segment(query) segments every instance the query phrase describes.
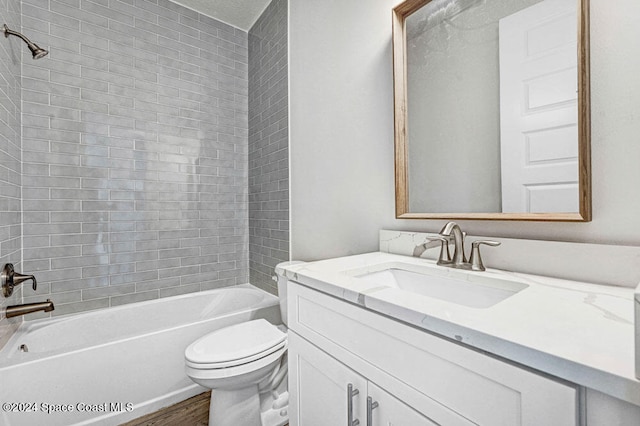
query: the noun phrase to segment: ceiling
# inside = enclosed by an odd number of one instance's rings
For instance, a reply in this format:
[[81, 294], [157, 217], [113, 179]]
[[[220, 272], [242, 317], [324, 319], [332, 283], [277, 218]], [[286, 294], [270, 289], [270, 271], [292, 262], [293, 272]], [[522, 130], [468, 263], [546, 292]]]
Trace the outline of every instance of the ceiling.
[[173, 0], [174, 2], [182, 5], [208, 16], [212, 17], [243, 30], [248, 31], [268, 5], [271, 0]]

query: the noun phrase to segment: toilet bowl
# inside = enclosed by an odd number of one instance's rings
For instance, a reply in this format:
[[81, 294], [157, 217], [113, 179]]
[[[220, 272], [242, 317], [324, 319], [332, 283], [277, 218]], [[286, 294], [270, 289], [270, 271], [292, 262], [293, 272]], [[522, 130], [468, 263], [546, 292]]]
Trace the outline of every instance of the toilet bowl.
[[194, 382], [212, 390], [209, 424], [219, 426], [235, 425], [250, 426], [280, 426], [286, 424], [288, 417], [286, 410], [288, 403], [288, 394], [286, 390], [286, 360], [284, 356], [287, 347], [286, 328], [275, 326], [263, 319], [259, 319], [238, 324], [215, 331], [204, 336], [192, 343], [185, 351], [185, 372]]
[[[278, 276], [278, 290], [280, 299], [281, 315], [284, 325], [274, 325], [263, 319], [254, 320], [220, 329], [201, 337], [185, 349], [185, 372], [194, 382], [212, 390], [209, 418], [209, 426], [282, 426], [288, 423], [287, 361], [286, 308], [286, 277]], [[285, 262], [288, 264], [300, 262]]]

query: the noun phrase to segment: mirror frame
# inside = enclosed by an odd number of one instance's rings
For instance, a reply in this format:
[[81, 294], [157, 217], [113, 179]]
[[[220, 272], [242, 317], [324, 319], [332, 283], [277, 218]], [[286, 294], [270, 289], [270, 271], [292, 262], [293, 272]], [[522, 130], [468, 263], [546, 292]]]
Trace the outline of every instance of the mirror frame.
[[409, 211], [408, 180], [407, 96], [406, 43], [405, 19], [432, 0], [407, 0], [392, 9], [393, 41], [394, 118], [395, 161], [395, 187], [396, 219], [454, 219], [487, 220], [548, 221], [586, 222], [591, 220], [591, 159], [590, 140], [591, 136], [590, 113], [590, 59], [589, 36], [589, 0], [577, 0], [578, 22], [577, 46], [578, 64], [578, 138], [579, 212], [573, 213], [422, 213]]

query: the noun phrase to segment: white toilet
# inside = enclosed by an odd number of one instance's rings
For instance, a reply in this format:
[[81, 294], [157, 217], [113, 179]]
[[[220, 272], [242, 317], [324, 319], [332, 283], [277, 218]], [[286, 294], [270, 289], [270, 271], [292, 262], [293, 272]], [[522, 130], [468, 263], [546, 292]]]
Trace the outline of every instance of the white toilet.
[[209, 422], [209, 426], [281, 426], [288, 423], [287, 361], [286, 356], [287, 343], [286, 326], [286, 278], [278, 276], [278, 290], [280, 297], [281, 316], [285, 325], [276, 326], [263, 319], [254, 320], [219, 329], [200, 338], [187, 347], [185, 351], [186, 374], [195, 382], [212, 390]]

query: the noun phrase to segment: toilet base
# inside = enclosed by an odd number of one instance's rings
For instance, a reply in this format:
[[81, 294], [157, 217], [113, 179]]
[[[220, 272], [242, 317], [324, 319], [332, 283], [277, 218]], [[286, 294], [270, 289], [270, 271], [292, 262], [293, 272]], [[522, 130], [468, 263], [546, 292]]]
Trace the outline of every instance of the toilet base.
[[289, 394], [286, 390], [281, 394], [274, 398], [271, 394], [267, 399], [267, 401], [262, 401], [262, 408], [261, 416], [262, 426], [283, 426], [288, 424], [289, 417], [288, 414], [288, 408]]
[[251, 386], [244, 389], [229, 391], [214, 389], [211, 395], [209, 418], [209, 425], [222, 426], [285, 426], [288, 422], [288, 403], [289, 395], [286, 389], [286, 380], [284, 386], [280, 386], [278, 391], [259, 394], [257, 386]]
[[257, 385], [233, 390], [213, 389], [211, 399], [209, 417], [209, 425], [222, 426], [262, 426], [260, 407], [260, 400]]

